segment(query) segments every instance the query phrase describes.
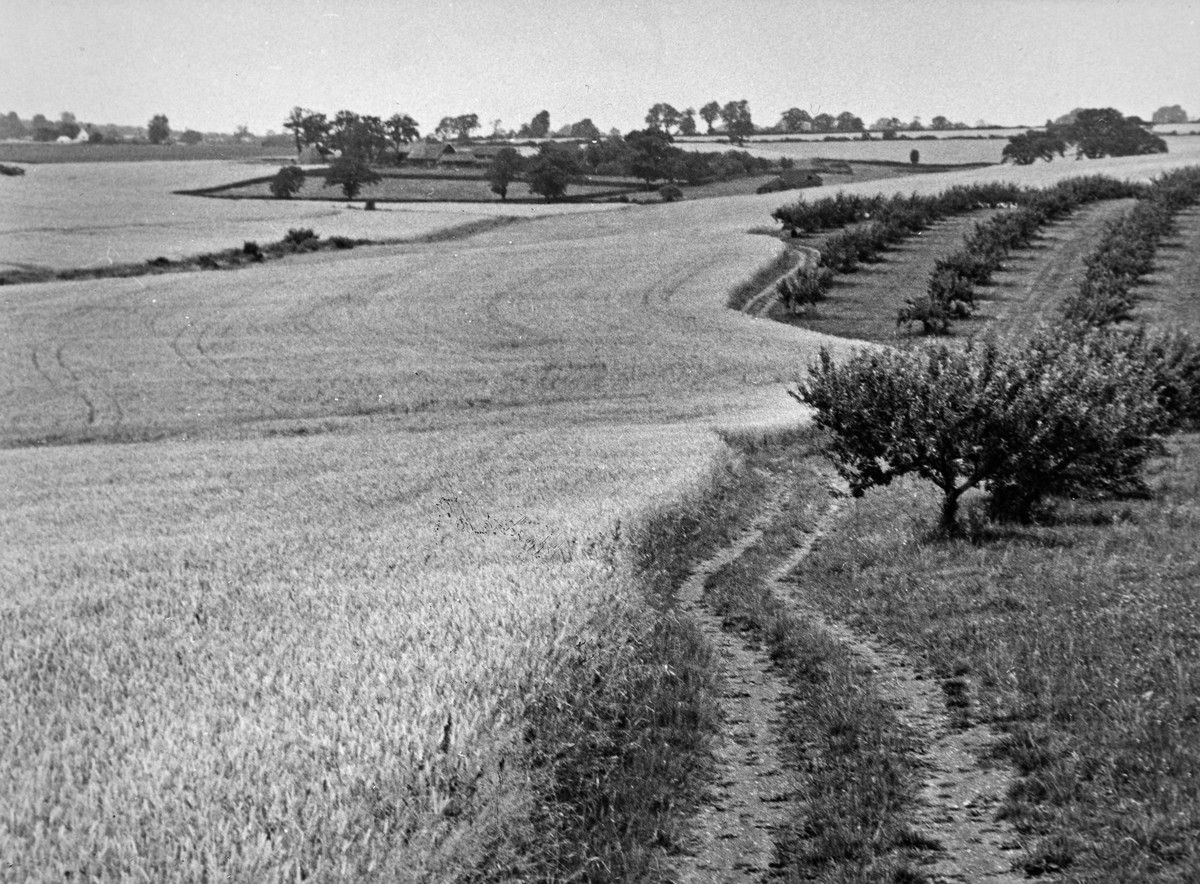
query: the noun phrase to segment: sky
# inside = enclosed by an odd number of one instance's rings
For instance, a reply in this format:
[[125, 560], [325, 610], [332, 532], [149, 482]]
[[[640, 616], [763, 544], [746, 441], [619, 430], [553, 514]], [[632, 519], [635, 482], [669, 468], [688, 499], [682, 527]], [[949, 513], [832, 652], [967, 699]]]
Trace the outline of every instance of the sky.
[[641, 128], [648, 107], [662, 101], [681, 109], [745, 98], [757, 124], [774, 124], [788, 107], [837, 114], [846, 109], [866, 120], [945, 116], [955, 121], [1034, 126], [1077, 107], [1111, 107], [1147, 118], [1160, 106], [1181, 104], [1192, 119], [1200, 116], [1200, 0], [685, 0], [72, 0], [0, 0], [0, 112], [55, 119], [68, 110], [82, 123], [144, 125], [155, 114], [166, 114], [174, 131], [230, 132], [240, 124], [259, 134], [279, 130], [292, 107], [380, 115], [410, 113], [427, 133], [444, 117], [476, 112], [486, 133], [496, 119], [512, 130], [548, 109], [553, 129], [589, 117], [603, 130]]

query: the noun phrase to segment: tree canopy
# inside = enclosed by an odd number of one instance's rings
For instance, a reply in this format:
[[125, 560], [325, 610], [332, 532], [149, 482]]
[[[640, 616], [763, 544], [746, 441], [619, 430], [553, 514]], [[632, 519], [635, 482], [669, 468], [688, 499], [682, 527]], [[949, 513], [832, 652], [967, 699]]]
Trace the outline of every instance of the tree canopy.
[[1053, 131], [1029, 130], [1025, 133], [1012, 136], [1002, 152], [1002, 162], [1012, 161], [1015, 165], [1029, 165], [1040, 159], [1051, 161], [1055, 155], [1064, 156], [1067, 145], [1063, 138]]
[[499, 196], [502, 201], [506, 199], [508, 188], [511, 182], [517, 178], [523, 169], [523, 159], [517, 151], [509, 146], [499, 150], [494, 157], [489, 170], [489, 181], [491, 191]]
[[361, 191], [364, 186], [377, 183], [383, 179], [362, 157], [349, 154], [334, 160], [326, 173], [324, 187], [340, 186], [347, 199], [354, 199]]
[[1152, 117], [1152, 123], [1157, 124], [1175, 124], [1188, 122], [1188, 116], [1185, 110], [1179, 104], [1171, 106], [1164, 106], [1155, 111]]
[[653, 127], [640, 131], [632, 131], [625, 136], [626, 145], [633, 150], [629, 165], [631, 174], [646, 181], [648, 187], [653, 181], [673, 177], [674, 162], [680, 151], [672, 146], [672, 137], [663, 130]]
[[752, 135], [754, 131], [754, 127], [751, 117], [748, 101], [743, 99], [736, 101], [730, 101], [721, 108], [720, 115], [725, 125], [726, 132], [731, 143], [742, 145], [746, 138]]
[[148, 139], [153, 144], [160, 144], [166, 142], [169, 137], [171, 132], [168, 119], [165, 115], [159, 114], [151, 118], [148, 124]]
[[811, 116], [807, 111], [793, 107], [783, 112], [780, 120], [779, 127], [787, 132], [798, 132], [811, 130], [813, 121]]
[[532, 192], [543, 196], [549, 201], [557, 200], [564, 196], [571, 178], [578, 172], [578, 165], [572, 153], [551, 144], [544, 144], [536, 157], [532, 158], [527, 167], [529, 187]]
[[454, 137], [461, 141], [468, 140], [472, 131], [480, 128], [477, 114], [472, 113], [449, 117], [443, 117], [436, 128], [435, 133], [438, 137], [446, 139]]
[[534, 117], [530, 123], [523, 124], [517, 135], [523, 138], [544, 138], [548, 136], [550, 132], [550, 113], [546, 110], [542, 110]]

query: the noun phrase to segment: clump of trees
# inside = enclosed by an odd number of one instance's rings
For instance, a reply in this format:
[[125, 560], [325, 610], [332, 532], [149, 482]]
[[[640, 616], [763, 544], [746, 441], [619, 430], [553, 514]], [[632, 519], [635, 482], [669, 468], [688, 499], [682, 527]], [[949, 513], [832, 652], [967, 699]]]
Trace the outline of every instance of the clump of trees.
[[384, 120], [377, 116], [363, 115], [347, 110], [338, 111], [331, 121], [324, 113], [316, 112], [297, 106], [283, 123], [283, 128], [292, 134], [298, 156], [307, 146], [314, 146], [324, 157], [336, 151], [344, 157], [352, 155], [369, 163], [380, 161], [390, 148], [398, 162], [404, 146], [421, 138], [417, 122], [410, 115], [398, 113]]
[[[714, 125], [719, 118], [724, 126], [723, 132], [731, 143], [740, 145], [756, 131], [748, 101], [743, 99], [728, 102], [723, 105], [714, 100], [700, 108], [699, 115], [707, 124], [707, 134], [717, 134]], [[695, 119], [697, 111], [690, 107], [681, 112], [668, 103], [657, 103], [649, 109], [645, 119], [648, 129], [668, 134], [691, 135], [698, 134]]]
[[1188, 122], [1188, 116], [1185, 110], [1179, 104], [1171, 106], [1164, 106], [1155, 111], [1150, 121], [1154, 124], [1179, 124]]
[[1168, 152], [1167, 143], [1161, 138], [1148, 131], [1148, 124], [1136, 116], [1126, 117], [1113, 108], [1075, 109], [1065, 117], [1048, 124], [1044, 131], [1031, 130], [1011, 137], [1002, 152], [1002, 161], [1023, 165], [1031, 164], [1040, 158], [1050, 162], [1056, 154], [1062, 157], [1069, 146], [1075, 149], [1077, 158], [1093, 159], [1108, 156], [1126, 156]]
[[547, 110], [543, 110], [534, 116], [530, 123], [523, 124], [517, 134], [517, 137], [522, 138], [542, 139], [548, 137], [550, 133], [550, 115]]
[[460, 141], [465, 141], [469, 139], [472, 132], [480, 128], [480, 125], [477, 114], [472, 113], [449, 117], [443, 117], [436, 128], [434, 133], [438, 138], [447, 139], [454, 138]]
[[580, 165], [585, 172], [598, 175], [642, 178], [648, 189], [656, 182], [699, 184], [755, 174], [763, 174], [779, 166], [766, 159], [754, 157], [747, 152], [734, 150], [709, 153], [685, 151], [675, 146], [673, 136], [663, 129], [651, 126], [643, 130], [635, 130], [622, 137], [618, 134], [585, 145], [579, 155]]

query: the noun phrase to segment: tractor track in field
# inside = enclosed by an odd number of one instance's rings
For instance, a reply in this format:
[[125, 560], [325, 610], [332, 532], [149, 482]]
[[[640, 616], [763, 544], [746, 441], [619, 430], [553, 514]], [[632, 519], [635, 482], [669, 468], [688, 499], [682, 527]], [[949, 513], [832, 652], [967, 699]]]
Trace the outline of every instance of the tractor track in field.
[[[825, 616], [804, 598], [803, 577], [794, 575], [812, 550], [837, 523], [842, 507], [836, 497], [811, 531], [765, 579], [792, 616], [826, 633], [869, 671], [877, 694], [892, 708], [900, 726], [913, 735], [921, 749], [916, 764], [921, 773], [910, 818], [911, 828], [940, 847], [920, 869], [930, 884], [1015, 884], [1028, 879], [1012, 869], [1020, 841], [1010, 825], [996, 819], [996, 811], [1015, 777], [1010, 769], [983, 762], [999, 737], [989, 726], [970, 722], [949, 708], [953, 696], [941, 682], [896, 648]], [[769, 881], [778, 873], [775, 836], [804, 802], [799, 778], [785, 766], [788, 738], [780, 731], [788, 697], [804, 686], [790, 683], [770, 659], [769, 649], [748, 632], [734, 629], [705, 606], [704, 581], [757, 545], [771, 521], [779, 516], [783, 490], [777, 490], [753, 525], [742, 536], [700, 564], [681, 588], [678, 602], [712, 641], [722, 665], [721, 716], [725, 726], [713, 750], [714, 780], [694, 820], [691, 851], [677, 860], [675, 880], [683, 884]]]

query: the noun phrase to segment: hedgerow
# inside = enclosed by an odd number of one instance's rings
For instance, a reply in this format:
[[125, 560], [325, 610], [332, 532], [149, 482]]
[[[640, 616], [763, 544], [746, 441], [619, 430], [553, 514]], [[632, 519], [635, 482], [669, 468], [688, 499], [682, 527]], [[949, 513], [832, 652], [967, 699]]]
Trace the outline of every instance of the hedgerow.
[[881, 195], [868, 196], [840, 193], [814, 201], [801, 200], [776, 209], [771, 215], [790, 236], [797, 236], [844, 227], [860, 221], [898, 219], [906, 212], [919, 211], [927, 217], [929, 223], [942, 217], [1019, 201], [1023, 189], [1015, 185], [1000, 183], [987, 183], [976, 185], [956, 185], [937, 195], [886, 198]]

